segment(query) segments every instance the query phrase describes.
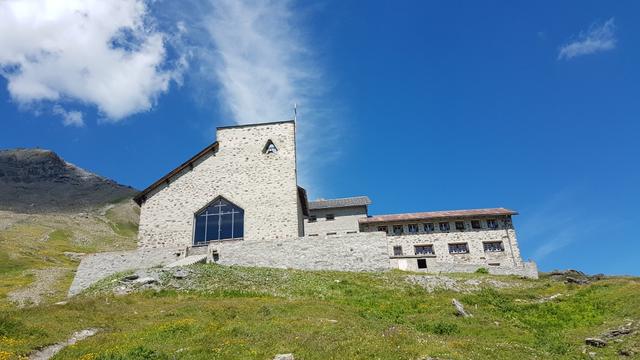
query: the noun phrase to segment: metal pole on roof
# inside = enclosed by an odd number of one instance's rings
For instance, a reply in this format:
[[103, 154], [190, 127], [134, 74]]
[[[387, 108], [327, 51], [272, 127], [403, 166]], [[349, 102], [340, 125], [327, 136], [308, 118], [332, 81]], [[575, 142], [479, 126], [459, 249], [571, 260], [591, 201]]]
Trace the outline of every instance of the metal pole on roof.
[[298, 121], [297, 120], [297, 103], [294, 103], [294, 122]]

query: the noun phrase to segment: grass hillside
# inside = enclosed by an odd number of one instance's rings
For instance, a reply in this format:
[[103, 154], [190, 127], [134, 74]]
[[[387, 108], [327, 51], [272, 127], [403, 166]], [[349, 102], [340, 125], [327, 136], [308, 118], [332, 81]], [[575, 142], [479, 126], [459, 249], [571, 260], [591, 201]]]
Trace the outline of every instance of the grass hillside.
[[[135, 286], [122, 279], [128, 274], [120, 274], [104, 280], [78, 297], [62, 303], [78, 262], [77, 253], [135, 248], [138, 208], [130, 202], [120, 202], [92, 212], [76, 214], [30, 215], [0, 212], [0, 360], [23, 359], [37, 349], [69, 339], [74, 332], [91, 328], [100, 329], [96, 335], [64, 348], [53, 359], [113, 360], [120, 359], [272, 359], [277, 353], [292, 353], [299, 359], [534, 359], [640, 358], [640, 330], [618, 337], [603, 348], [585, 346], [585, 339], [632, 322], [640, 326], [640, 278], [607, 278], [584, 285], [569, 284], [543, 276], [539, 281], [479, 274], [456, 274], [440, 276], [399, 272], [371, 273], [321, 272], [197, 265], [184, 270], [151, 269], [146, 272], [158, 280], [152, 285]], [[456, 317], [451, 302], [453, 298], [460, 300], [474, 317]]]
[[97, 210], [80, 213], [26, 214], [0, 211], [0, 309], [11, 306], [16, 302], [25, 305], [42, 301], [61, 300], [65, 295], [79, 261], [77, 254], [135, 248], [138, 216], [138, 207], [129, 200], [107, 205]]
[[[63, 305], [45, 304], [24, 309], [4, 309], [0, 318], [0, 359], [16, 358], [42, 346], [64, 340], [75, 331], [87, 328], [97, 328], [101, 331], [95, 336], [62, 350], [54, 359], [271, 359], [277, 353], [294, 353], [297, 359], [538, 359], [577, 359], [590, 358], [589, 352], [595, 352], [597, 358], [618, 358], [621, 349], [630, 354], [640, 349], [640, 332], [627, 335], [601, 349], [584, 346], [584, 339], [640, 318], [640, 280], [632, 278], [603, 279], [587, 285], [568, 284], [547, 278], [532, 280], [475, 274], [447, 276], [463, 293], [450, 290], [427, 291], [423, 286], [407, 281], [408, 274], [399, 272], [371, 273], [321, 272], [197, 265], [191, 267], [186, 277], [177, 279], [172, 272], [155, 271], [161, 275], [154, 289], [138, 289], [126, 295], [115, 296], [112, 291], [121, 287], [124, 273], [102, 281], [87, 292]], [[451, 298], [458, 298], [474, 316], [467, 318], [455, 316]]]

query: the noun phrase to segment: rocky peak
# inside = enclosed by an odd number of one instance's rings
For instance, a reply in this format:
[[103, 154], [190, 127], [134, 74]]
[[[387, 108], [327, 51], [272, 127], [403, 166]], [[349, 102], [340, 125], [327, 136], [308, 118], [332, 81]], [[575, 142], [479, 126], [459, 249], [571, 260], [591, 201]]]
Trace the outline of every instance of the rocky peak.
[[41, 149], [12, 149], [10, 150], [0, 150], [0, 209], [5, 210], [33, 212], [41, 212], [65, 210], [78, 210], [97, 206], [120, 199], [133, 196], [136, 191], [130, 187], [124, 186], [108, 179], [92, 173], [65, 161], [53, 151]]

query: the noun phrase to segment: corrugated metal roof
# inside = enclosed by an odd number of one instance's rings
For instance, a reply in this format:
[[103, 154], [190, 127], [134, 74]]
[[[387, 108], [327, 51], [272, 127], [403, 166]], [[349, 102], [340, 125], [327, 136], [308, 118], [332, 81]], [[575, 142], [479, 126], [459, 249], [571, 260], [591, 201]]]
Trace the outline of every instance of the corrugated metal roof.
[[444, 218], [463, 217], [486, 216], [515, 215], [519, 214], [515, 211], [504, 208], [490, 208], [486, 209], [478, 209], [460, 210], [440, 211], [413, 213], [386, 215], [374, 216], [367, 218], [359, 219], [359, 223], [372, 223], [385, 222], [426, 220]]
[[312, 210], [322, 209], [337, 208], [350, 207], [371, 205], [371, 200], [366, 196], [356, 196], [358, 197], [353, 197], [334, 199], [326, 199], [311, 201], [309, 201], [309, 209]]

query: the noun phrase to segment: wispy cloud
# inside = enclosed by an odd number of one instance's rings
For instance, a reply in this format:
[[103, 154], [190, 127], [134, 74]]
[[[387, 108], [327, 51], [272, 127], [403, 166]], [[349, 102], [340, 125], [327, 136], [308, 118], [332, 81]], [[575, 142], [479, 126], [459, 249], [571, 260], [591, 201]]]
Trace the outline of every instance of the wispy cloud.
[[588, 30], [579, 34], [575, 40], [562, 46], [559, 50], [558, 59], [563, 59], [568, 60], [576, 57], [595, 53], [614, 49], [616, 47], [615, 28], [614, 17], [601, 24], [593, 23]]
[[53, 108], [53, 113], [62, 117], [63, 121], [63, 125], [66, 126], [82, 127], [86, 124], [84, 124], [83, 116], [82, 112], [76, 111], [66, 111], [63, 107], [59, 105], [55, 105]]
[[[289, 1], [270, 0], [266, 1], [250, 0], [208, 0], [209, 11], [204, 11], [201, 3], [196, 8], [202, 11], [190, 24], [199, 24], [211, 46], [201, 39], [195, 41], [204, 74], [216, 84], [218, 101], [229, 120], [239, 124], [275, 121], [293, 119], [293, 104], [299, 105], [297, 128], [299, 144], [298, 149], [300, 184], [310, 187], [312, 193], [318, 194], [320, 186], [316, 176], [319, 168], [333, 160], [338, 154], [331, 145], [339, 134], [338, 122], [334, 121], [336, 104], [329, 106], [325, 96], [327, 86], [321, 66], [315, 60], [318, 50], [311, 46], [299, 21], [301, 16], [294, 16], [293, 4]], [[322, 157], [317, 153], [324, 144]]]
[[[21, 105], [49, 103], [53, 106], [61, 106], [69, 102], [95, 105], [108, 120], [117, 121], [132, 114], [150, 109], [159, 95], [168, 91], [171, 80], [177, 80], [186, 65], [184, 58], [179, 58], [173, 63], [167, 63], [167, 42], [171, 39], [168, 33], [155, 29], [145, 0], [94, 1], [90, 0], [35, 0], [29, 1], [7, 0], [0, 2], [0, 75], [8, 79], [8, 89], [11, 97]], [[63, 118], [69, 124], [80, 124], [79, 117], [73, 111]]]

